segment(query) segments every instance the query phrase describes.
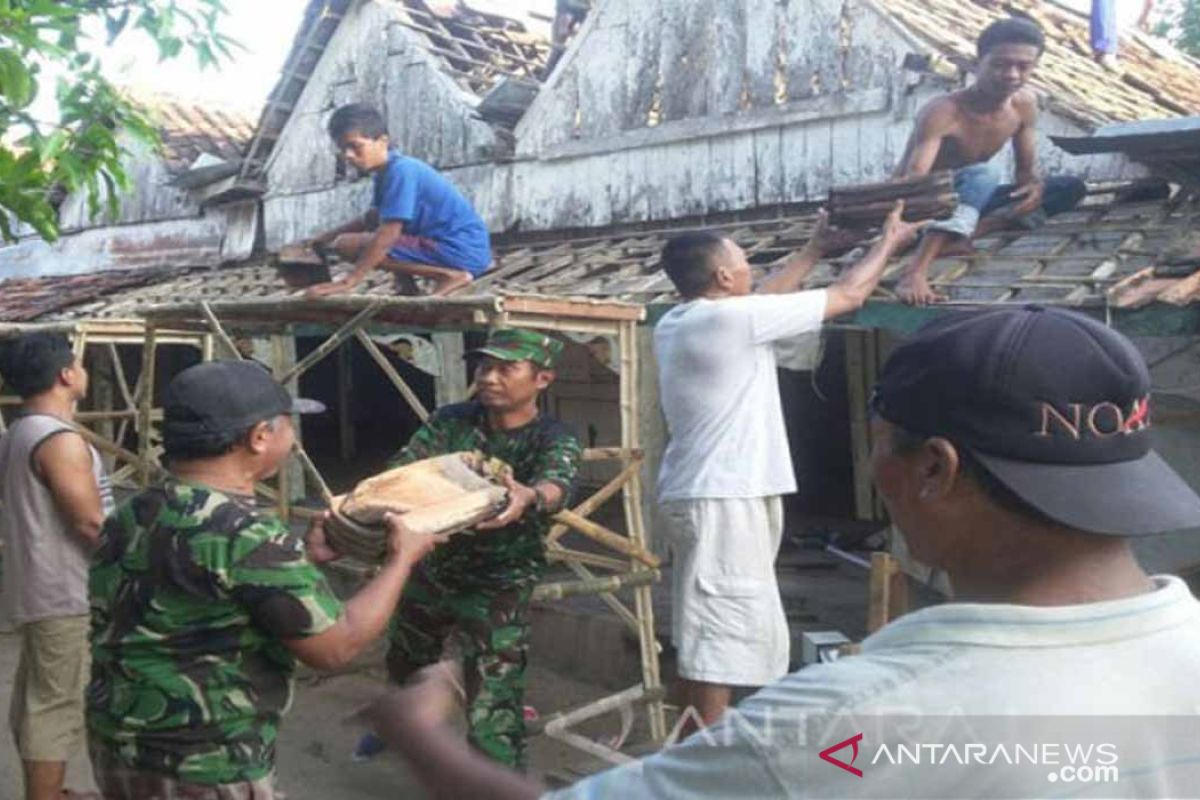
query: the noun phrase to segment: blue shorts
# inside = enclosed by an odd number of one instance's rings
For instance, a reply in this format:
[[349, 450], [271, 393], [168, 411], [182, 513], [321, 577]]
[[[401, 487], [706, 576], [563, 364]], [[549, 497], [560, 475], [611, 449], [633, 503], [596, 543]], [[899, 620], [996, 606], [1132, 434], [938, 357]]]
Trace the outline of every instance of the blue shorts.
[[393, 260], [423, 264], [467, 272], [476, 278], [484, 274], [491, 265], [490, 263], [481, 265], [466, 258], [459, 258], [453, 250], [431, 239], [405, 234], [388, 250], [388, 257]]

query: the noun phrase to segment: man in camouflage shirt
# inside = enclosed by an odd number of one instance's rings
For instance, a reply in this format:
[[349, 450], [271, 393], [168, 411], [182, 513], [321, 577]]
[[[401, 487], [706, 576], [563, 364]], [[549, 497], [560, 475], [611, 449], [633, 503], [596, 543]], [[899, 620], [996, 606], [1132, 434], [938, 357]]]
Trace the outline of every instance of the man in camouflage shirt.
[[378, 575], [343, 606], [313, 563], [336, 556], [326, 545], [320, 519], [309, 529], [308, 550], [280, 519], [257, 509], [253, 497], [255, 483], [276, 473], [296, 440], [291, 415], [321, 410], [317, 402], [293, 399], [258, 365], [248, 362], [212, 362], [187, 369], [172, 381], [165, 395], [164, 447], [171, 474], [163, 483], [137, 494], [106, 521], [90, 574], [93, 673], [87, 695], [89, 747], [97, 783], [107, 800], [270, 800], [274, 795], [274, 756], [278, 722], [289, 704], [296, 657], [315, 668], [336, 669], [348, 663], [384, 631], [413, 565], [434, 545], [434, 538], [410, 533], [391, 517], [390, 557]]
[[550, 525], [550, 516], [564, 506], [578, 471], [580, 443], [562, 423], [539, 412], [538, 398], [556, 377], [553, 368], [563, 346], [560, 341], [529, 330], [505, 329], [493, 332], [484, 347], [467, 354], [481, 357], [475, 372], [476, 400], [439, 408], [394, 460], [396, 466], [447, 453], [477, 450], [511, 465], [515, 477], [509, 484], [509, 504], [499, 517], [453, 538], [414, 573], [393, 623], [388, 660], [389, 675], [397, 684], [442, 657], [444, 642], [453, 630], [464, 657], [469, 705], [470, 742], [496, 761], [519, 768], [524, 766], [523, 692], [529, 633], [526, 607], [545, 566], [544, 537]]

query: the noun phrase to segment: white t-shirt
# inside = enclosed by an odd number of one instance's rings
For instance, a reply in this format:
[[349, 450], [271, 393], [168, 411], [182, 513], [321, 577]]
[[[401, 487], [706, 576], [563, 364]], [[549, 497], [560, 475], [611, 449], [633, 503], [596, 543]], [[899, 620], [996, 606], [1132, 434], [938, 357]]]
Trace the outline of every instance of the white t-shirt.
[[[801, 669], [746, 700], [714, 727], [650, 757], [594, 776], [545, 797], [549, 800], [669, 798], [869, 798], [1195, 797], [1200, 776], [1200, 605], [1178, 577], [1158, 576], [1155, 591], [1122, 600], [1060, 607], [951, 603], [905, 615], [865, 641], [862, 654]], [[863, 773], [859, 776], [819, 756], [821, 752]], [[1001, 733], [1012, 737], [1001, 752]]]
[[811, 333], [822, 326], [826, 305], [825, 290], [777, 295], [756, 295], [712, 300], [700, 299], [680, 304], [664, 315], [655, 328], [654, 345], [659, 374], [660, 397], [670, 436], [657, 482], [660, 501], [702, 498], [742, 498], [781, 495], [797, 491], [779, 393], [775, 343]]

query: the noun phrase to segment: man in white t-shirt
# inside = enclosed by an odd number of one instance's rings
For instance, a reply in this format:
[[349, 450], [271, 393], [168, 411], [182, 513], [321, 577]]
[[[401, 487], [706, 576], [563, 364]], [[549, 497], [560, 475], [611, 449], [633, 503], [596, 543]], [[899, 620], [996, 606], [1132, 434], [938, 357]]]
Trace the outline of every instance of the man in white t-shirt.
[[891, 254], [915, 231], [895, 213], [866, 257], [827, 290], [798, 291], [821, 255], [828, 232], [823, 218], [811, 243], [752, 294], [751, 269], [744, 252], [731, 240], [715, 232], [692, 232], [671, 239], [664, 248], [661, 263], [683, 300], [656, 324], [654, 338], [661, 399], [669, 436], [658, 480], [658, 494], [673, 554], [672, 640], [676, 648], [681, 700], [706, 725], [716, 721], [728, 706], [734, 686], [764, 686], [788, 673], [790, 636], [773, 568], [783, 532], [782, 496], [797, 491], [777, 380], [777, 347], [820, 329], [825, 320], [858, 309], [873, 291]]
[[[592, 776], [542, 799], [925, 797], [1010, 799], [1034, 797], [1179, 798], [1196, 796], [1200, 771], [1200, 604], [1176, 576], [1147, 577], [1132, 552], [1133, 537], [1200, 526], [1200, 499], [1151, 448], [1150, 375], [1133, 343], [1098, 322], [1070, 311], [1033, 308], [970, 311], [938, 318], [895, 351], [883, 369], [873, 399], [871, 477], [916, 557], [949, 573], [955, 600], [903, 616], [864, 641], [861, 654], [801, 669], [739, 704], [722, 722], [648, 758]], [[540, 785], [473, 754], [444, 720], [456, 697], [454, 686], [434, 676], [376, 706], [369, 716], [435, 795], [490, 800], [533, 800], [545, 791]]]

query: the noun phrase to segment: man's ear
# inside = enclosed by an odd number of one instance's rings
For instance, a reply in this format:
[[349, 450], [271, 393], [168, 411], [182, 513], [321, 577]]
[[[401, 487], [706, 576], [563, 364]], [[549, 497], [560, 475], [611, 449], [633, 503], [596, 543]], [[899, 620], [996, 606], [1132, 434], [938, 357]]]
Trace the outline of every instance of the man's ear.
[[928, 501], [942, 499], [950, 495], [958, 484], [961, 474], [961, 458], [954, 445], [948, 439], [933, 436], [925, 441], [919, 454], [920, 478], [919, 498], [923, 501]]
[[262, 421], [253, 426], [247, 435], [246, 440], [247, 447], [255, 454], [260, 454], [266, 451], [269, 439], [273, 431], [273, 423], [270, 421]]
[[556, 377], [556, 371], [552, 369], [537, 368], [535, 376], [535, 384], [538, 390], [545, 390], [552, 384]]

